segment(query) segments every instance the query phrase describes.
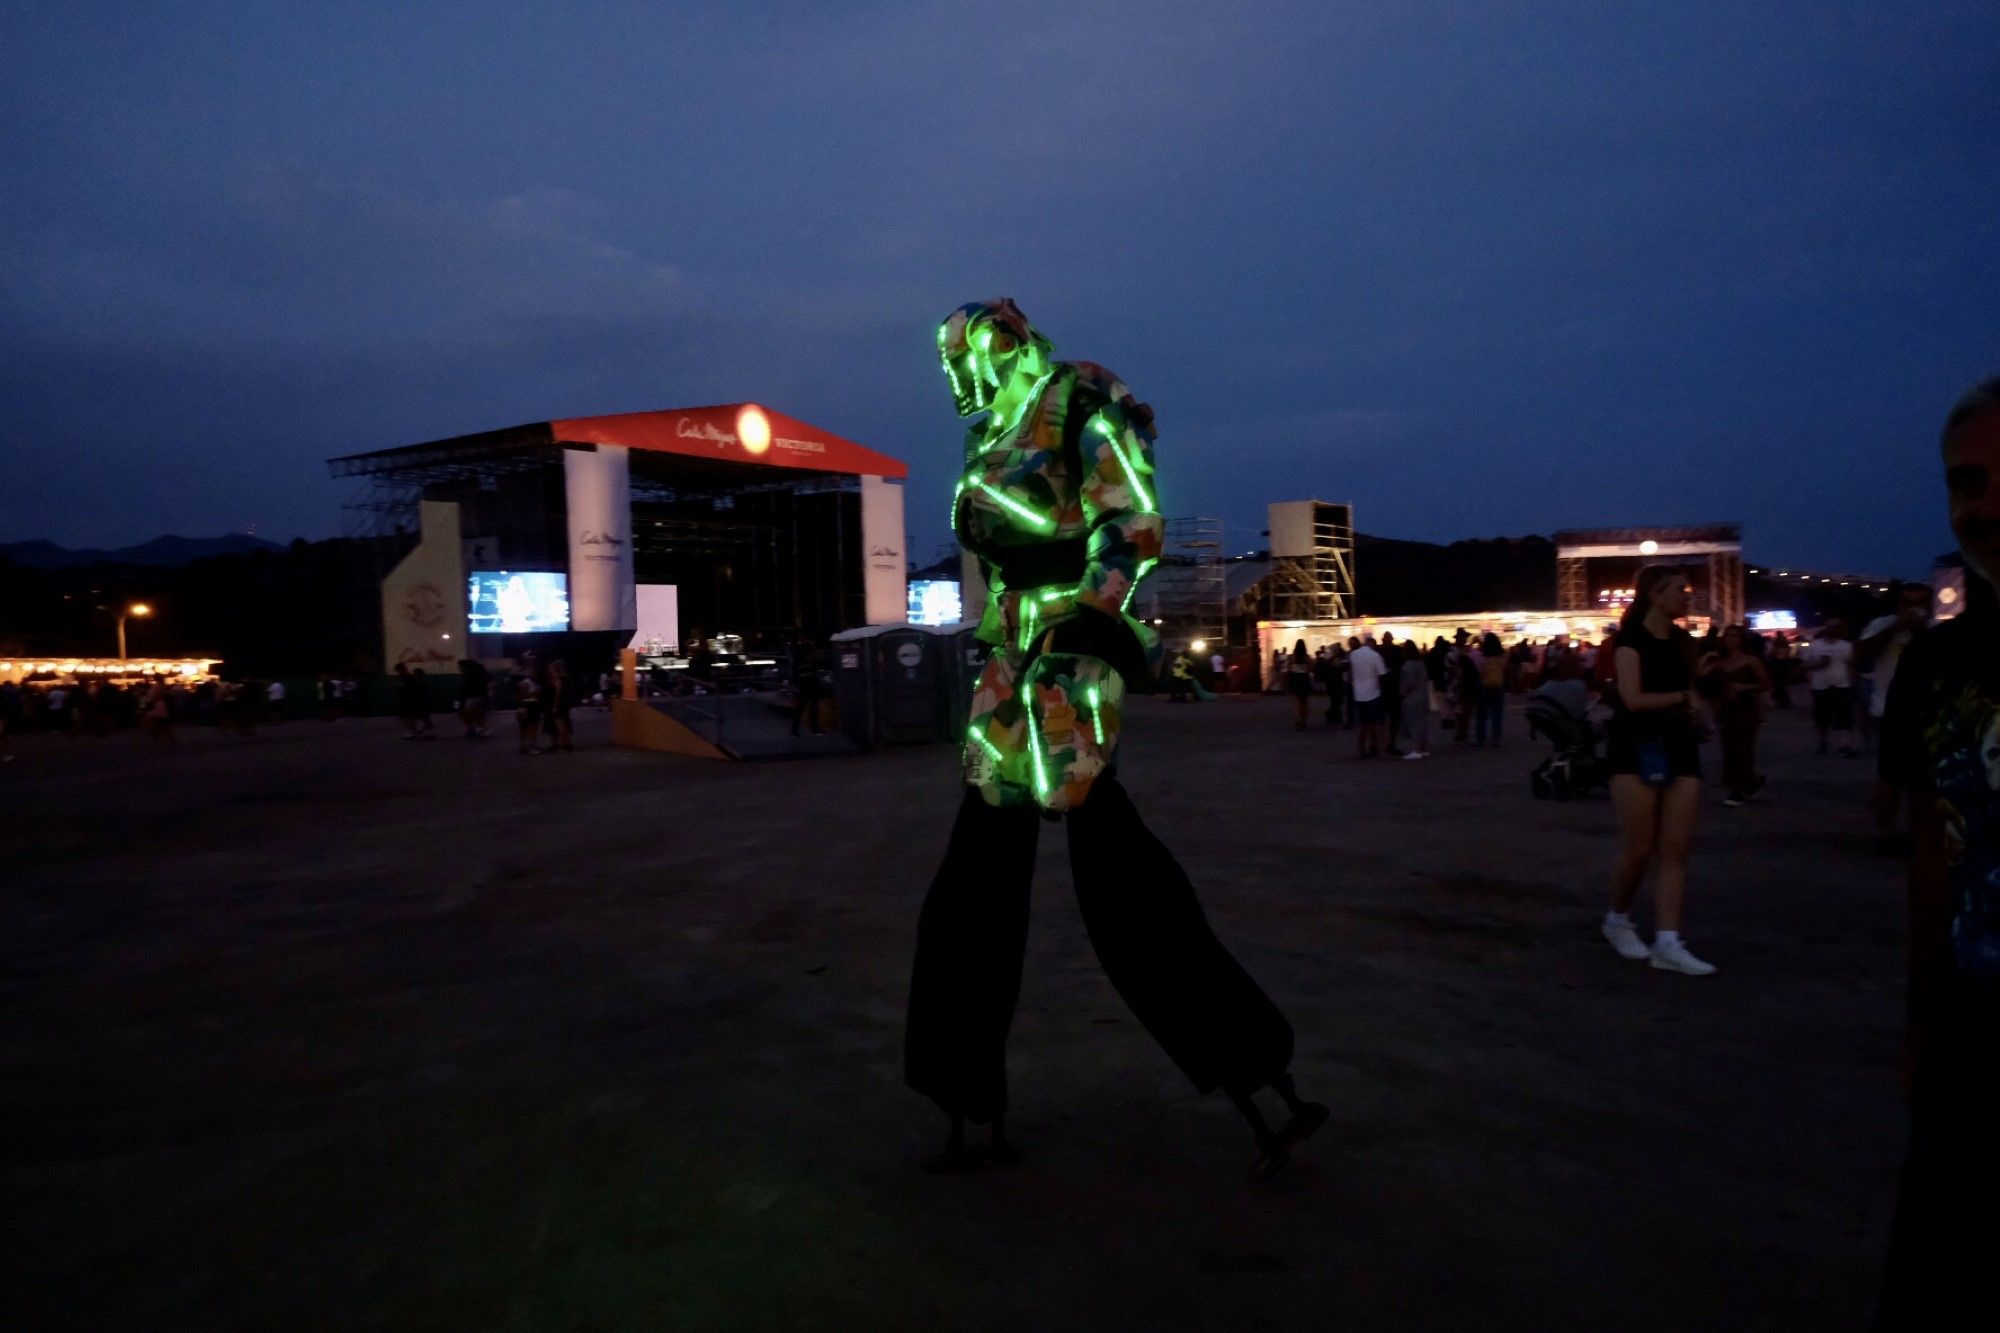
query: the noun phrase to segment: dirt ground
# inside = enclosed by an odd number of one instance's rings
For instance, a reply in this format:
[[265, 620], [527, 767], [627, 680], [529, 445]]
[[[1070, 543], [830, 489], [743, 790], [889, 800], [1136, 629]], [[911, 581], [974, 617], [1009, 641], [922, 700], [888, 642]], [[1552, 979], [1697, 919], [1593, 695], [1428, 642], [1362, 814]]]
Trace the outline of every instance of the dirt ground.
[[0, 1182], [9, 1206], [1, 1261], [13, 1329], [1843, 1329], [1861, 1322], [1879, 1269], [1904, 1125], [1895, 1079], [1904, 935], [1896, 867], [1870, 855], [1865, 762], [1814, 758], [1803, 718], [1781, 714], [1767, 731], [1770, 797], [1749, 809], [1703, 812], [1688, 938], [1721, 972], [1694, 980], [1620, 961], [1595, 933], [1613, 841], [1609, 804], [1533, 801], [1518, 715], [1504, 751], [1449, 751], [1426, 763], [1357, 763], [1345, 733], [1292, 733], [1282, 701], [1140, 702], [1124, 759], [1128, 787], [1196, 880], [1216, 928], [1296, 1025], [1301, 1090], [1332, 1105], [1333, 1121], [1276, 1180], [1250, 1181], [1251, 1142], [1222, 1096], [1197, 1097], [1104, 983], [1077, 917], [1059, 828], [1047, 829], [1011, 1076], [1022, 1167], [943, 1179], [916, 1170], [943, 1121], [899, 1080], [902, 1017], [916, 913], [955, 806], [954, 757], [940, 746], [790, 763], [724, 764], [607, 748], [603, 720], [584, 718], [577, 754], [520, 758], [503, 739], [405, 744], [389, 722], [290, 723], [247, 738], [186, 731], [170, 750], [129, 738], [25, 741], [0, 772]]

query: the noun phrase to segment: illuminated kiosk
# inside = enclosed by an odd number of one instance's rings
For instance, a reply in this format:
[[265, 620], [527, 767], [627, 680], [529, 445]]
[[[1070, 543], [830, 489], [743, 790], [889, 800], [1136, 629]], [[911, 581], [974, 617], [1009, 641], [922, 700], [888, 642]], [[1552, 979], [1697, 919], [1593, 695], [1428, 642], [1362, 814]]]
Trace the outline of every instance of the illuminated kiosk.
[[767, 648], [861, 624], [902, 621], [906, 612], [903, 487], [905, 463], [767, 407], [746, 403], [539, 422], [329, 460], [333, 477], [365, 480], [369, 491], [350, 508], [373, 535], [415, 535], [418, 541], [382, 579], [385, 670], [404, 663], [435, 675], [454, 675], [461, 658], [503, 662], [529, 651], [578, 663], [608, 662], [637, 635], [669, 648], [726, 632]]
[[96, 680], [122, 684], [162, 680], [171, 683], [193, 684], [214, 678], [214, 668], [222, 663], [220, 658], [172, 658], [150, 657], [112, 658], [82, 658], [58, 655], [18, 657], [0, 660], [0, 683], [74, 684]]
[[1733, 523], [1692, 526], [1573, 530], [1557, 532], [1557, 610], [1565, 614], [1614, 612], [1629, 604], [1639, 570], [1651, 564], [1672, 564], [1686, 569], [1693, 592], [1688, 613], [1689, 621], [1719, 626], [1744, 623], [1745, 589], [1741, 526]]
[[[1317, 596], [1307, 596], [1269, 581], [1266, 588], [1270, 612], [1257, 625], [1260, 666], [1268, 671], [1274, 654], [1303, 640], [1309, 651], [1361, 637], [1390, 635], [1428, 647], [1440, 636], [1450, 642], [1462, 628], [1477, 637], [1492, 631], [1508, 644], [1524, 639], [1542, 641], [1564, 634], [1573, 642], [1596, 642], [1629, 605], [1639, 569], [1651, 564], [1675, 564], [1686, 568], [1694, 593], [1685, 625], [1698, 634], [1710, 626], [1743, 622], [1745, 601], [1740, 524], [1575, 531], [1558, 532], [1555, 609], [1524, 608], [1396, 616], [1359, 616], [1350, 610], [1356, 604], [1351, 555], [1345, 567], [1322, 561], [1326, 568], [1346, 570], [1345, 614], [1315, 616], [1304, 612], [1333, 600], [1318, 589], [1330, 586], [1294, 576], [1292, 587]], [[1271, 505], [1274, 558], [1279, 544], [1279, 505]]]
[[1567, 635], [1572, 643], [1597, 642], [1605, 630], [1618, 623], [1615, 615], [1563, 613], [1545, 610], [1506, 610], [1400, 616], [1367, 616], [1318, 621], [1260, 621], [1257, 625], [1260, 660], [1268, 672], [1272, 653], [1290, 651], [1301, 638], [1311, 653], [1323, 646], [1345, 646], [1350, 638], [1372, 637], [1378, 642], [1389, 633], [1399, 642], [1414, 640], [1427, 651], [1439, 636], [1451, 643], [1461, 628], [1478, 637], [1493, 632], [1509, 645], [1526, 638], [1541, 642], [1560, 634]]

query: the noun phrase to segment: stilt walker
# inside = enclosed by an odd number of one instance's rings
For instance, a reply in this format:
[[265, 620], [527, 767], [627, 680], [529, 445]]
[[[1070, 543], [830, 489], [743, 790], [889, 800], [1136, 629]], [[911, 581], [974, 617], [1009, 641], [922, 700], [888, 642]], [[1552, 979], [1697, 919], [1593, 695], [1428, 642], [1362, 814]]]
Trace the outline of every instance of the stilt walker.
[[[964, 744], [964, 799], [920, 915], [906, 1036], [906, 1082], [938, 1104], [951, 1121], [946, 1146], [925, 1165], [938, 1170], [1019, 1160], [1006, 1134], [1005, 1044], [1019, 994], [1037, 839], [1043, 821], [1067, 821], [1073, 876], [1086, 929], [1111, 983], [1170, 1057], [1203, 1093], [1222, 1087], [1248, 1121], [1257, 1142], [1256, 1175], [1270, 1175], [1328, 1116], [1327, 1108], [1298, 1099], [1289, 1076], [1293, 1030], [1255, 982], [1217, 940], [1180, 865], [1144, 824], [1114, 770], [1127, 689], [1145, 689], [1160, 670], [1159, 638], [1127, 612], [1137, 585], [1160, 559], [1164, 532], [1154, 490], [1152, 414], [1107, 370], [1091, 363], [1052, 361], [1053, 347], [1008, 298], [954, 310], [939, 330], [939, 347], [958, 413], [971, 418], [953, 508], [954, 530], [980, 562], [991, 594], [978, 635], [992, 650], [977, 685]], [[1286, 1108], [1282, 1127], [1272, 1130], [1253, 1098], [1268, 1088]], [[992, 1126], [990, 1146], [975, 1149], [965, 1139], [965, 1121]]]

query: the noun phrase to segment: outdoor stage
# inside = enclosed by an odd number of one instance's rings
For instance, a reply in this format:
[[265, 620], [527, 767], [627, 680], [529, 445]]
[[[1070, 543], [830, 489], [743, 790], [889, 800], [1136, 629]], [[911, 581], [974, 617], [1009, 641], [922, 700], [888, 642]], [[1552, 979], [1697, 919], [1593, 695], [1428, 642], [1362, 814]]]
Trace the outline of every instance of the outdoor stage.
[[1333, 1106], [1333, 1122], [1278, 1179], [1250, 1182], [1251, 1144], [1223, 1097], [1197, 1098], [1101, 979], [1070, 898], [1061, 829], [1047, 829], [1011, 1077], [1022, 1168], [942, 1179], [915, 1169], [943, 1121], [900, 1082], [900, 1034], [917, 909], [957, 801], [947, 748], [888, 749], [810, 764], [727, 764], [609, 747], [604, 714], [578, 712], [579, 752], [522, 759], [506, 738], [404, 744], [390, 721], [285, 724], [244, 738], [184, 728], [175, 748], [30, 737], [0, 773], [0, 986], [5, 995], [9, 1328], [831, 1328], [1770, 1329], [1856, 1327], [1877, 1277], [1904, 1127], [1896, 1085], [1904, 930], [1895, 868], [1869, 855], [1864, 763], [1813, 759], [1803, 718], [1779, 717], [1768, 804], [1706, 811], [1695, 854], [1690, 941], [1723, 970], [1701, 981], [1620, 962], [1595, 933], [1613, 835], [1608, 804], [1533, 802], [1516, 714], [1507, 750], [1362, 766], [1345, 735], [1291, 733], [1285, 701], [1256, 699], [1182, 708], [1138, 701], [1124, 765], [1135, 796], [1197, 880], [1215, 926], [1298, 1026], [1301, 1088]]

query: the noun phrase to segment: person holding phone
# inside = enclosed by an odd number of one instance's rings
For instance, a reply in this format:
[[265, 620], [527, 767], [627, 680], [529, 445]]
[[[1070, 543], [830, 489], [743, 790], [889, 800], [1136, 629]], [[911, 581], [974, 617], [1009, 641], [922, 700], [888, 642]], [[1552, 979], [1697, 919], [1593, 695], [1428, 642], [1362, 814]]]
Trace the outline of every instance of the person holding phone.
[[[1688, 853], [1700, 801], [1700, 700], [1694, 689], [1695, 649], [1692, 637], [1675, 623], [1687, 611], [1688, 589], [1683, 570], [1655, 565], [1642, 570], [1616, 638], [1612, 716], [1607, 754], [1611, 793], [1621, 832], [1621, 849], [1613, 877], [1610, 906], [1601, 930], [1621, 957], [1692, 976], [1712, 975], [1717, 968], [1691, 954], [1681, 937]], [[1630, 910], [1649, 869], [1655, 868], [1656, 938], [1649, 949], [1631, 920]]]

